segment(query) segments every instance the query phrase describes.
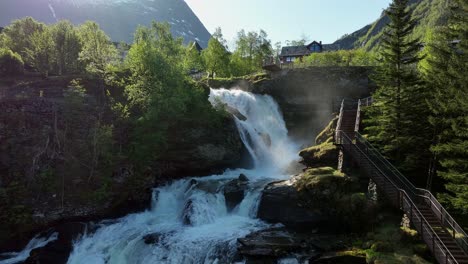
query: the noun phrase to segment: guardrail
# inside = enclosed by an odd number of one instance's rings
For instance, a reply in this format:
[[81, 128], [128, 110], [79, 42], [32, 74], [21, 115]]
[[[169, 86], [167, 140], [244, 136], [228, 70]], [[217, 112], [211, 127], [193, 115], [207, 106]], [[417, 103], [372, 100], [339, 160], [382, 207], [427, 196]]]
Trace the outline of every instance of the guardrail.
[[341, 104], [338, 121], [337, 120], [337, 125], [335, 133], [335, 143], [337, 144], [341, 144], [341, 134], [340, 136], [341, 131], [341, 127], [344, 111], [344, 98], [341, 103]]
[[426, 204], [441, 223], [446, 230], [463, 250], [468, 254], [468, 236], [464, 230], [454, 219], [439, 202], [430, 191], [416, 187], [392, 164], [384, 157], [380, 153], [380, 152], [371, 145], [359, 132], [360, 113], [363, 106], [370, 106], [374, 101], [372, 97], [368, 97], [359, 100], [358, 105], [356, 121], [356, 128], [355, 133], [356, 139], [356, 143], [360, 143], [365, 145], [367, 150], [371, 150], [373, 154], [377, 158], [380, 165], [390, 175], [391, 175], [395, 182], [398, 182], [400, 187], [410, 194], [413, 200]]
[[341, 131], [340, 136], [342, 137], [340, 141], [345, 151], [351, 154], [353, 158], [368, 175], [379, 187], [384, 193], [393, 205], [402, 209], [407, 215], [439, 263], [451, 264], [452, 263], [458, 263], [453, 255], [427, 221], [414, 202], [411, 195], [408, 194], [405, 189], [400, 188], [400, 183], [394, 181], [399, 179], [394, 177], [379, 165], [381, 161], [378, 155], [372, 155], [368, 148], [362, 148], [368, 144], [358, 144], [358, 137], [356, 137], [356, 144], [346, 132]]

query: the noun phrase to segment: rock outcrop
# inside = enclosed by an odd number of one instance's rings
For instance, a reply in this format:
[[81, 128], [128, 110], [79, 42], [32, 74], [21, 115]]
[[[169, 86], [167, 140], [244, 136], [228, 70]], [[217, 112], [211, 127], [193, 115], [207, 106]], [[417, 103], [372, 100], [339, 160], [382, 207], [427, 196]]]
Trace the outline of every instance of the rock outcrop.
[[370, 213], [372, 209], [371, 203], [368, 202], [356, 179], [350, 177], [336, 171], [332, 168], [326, 167], [323, 168], [308, 169], [304, 172], [296, 176], [291, 180], [272, 183], [266, 186], [263, 191], [258, 213], [258, 217], [263, 220], [274, 223], [281, 223], [288, 227], [300, 230], [306, 227], [313, 227], [322, 231], [341, 231], [358, 228], [367, 221], [364, 215]]
[[248, 186], [249, 179], [243, 174], [241, 174], [238, 179], [235, 179], [227, 183], [223, 188], [225, 189], [223, 191], [224, 193], [227, 210], [230, 211], [234, 208], [239, 204], [241, 203], [245, 196], [245, 191], [247, 190]]
[[294, 186], [291, 181], [282, 181], [280, 182], [275, 182], [267, 185], [263, 191], [262, 196], [257, 215], [257, 217], [265, 221], [273, 223], [281, 223], [288, 227], [295, 228], [302, 228], [310, 226], [317, 226], [329, 219], [325, 215], [308, 210], [303, 204], [300, 198], [300, 195]]
[[259, 82], [252, 86], [251, 92], [271, 95], [278, 103], [284, 116], [287, 127], [292, 137], [312, 141], [322, 128], [326, 126], [333, 114], [339, 111], [340, 103], [343, 98], [363, 98], [369, 96], [374, 86], [369, 79], [371, 68], [359, 67], [309, 67], [311, 68], [284, 70], [275, 75], [270, 79]]
[[309, 232], [297, 232], [284, 228], [274, 228], [253, 233], [243, 238], [238, 239], [238, 252], [248, 261], [245, 263], [276, 263], [280, 259], [294, 259], [301, 263], [308, 261], [308, 263], [336, 263], [332, 261], [350, 260], [348, 262], [335, 262], [342, 263], [359, 264], [365, 262], [365, 256], [355, 257], [336, 253], [344, 250], [351, 245], [350, 238], [343, 235], [331, 234], [316, 234]]

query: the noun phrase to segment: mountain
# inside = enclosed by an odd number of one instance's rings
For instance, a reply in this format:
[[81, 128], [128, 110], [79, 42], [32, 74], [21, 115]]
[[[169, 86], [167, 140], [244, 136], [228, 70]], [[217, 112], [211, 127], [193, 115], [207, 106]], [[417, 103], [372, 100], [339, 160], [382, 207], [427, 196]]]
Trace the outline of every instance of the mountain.
[[170, 23], [174, 35], [183, 37], [186, 43], [190, 41], [196, 40], [202, 47], [206, 47], [209, 39], [211, 35], [190, 8], [184, 0], [0, 0], [0, 26], [5, 26], [11, 23], [12, 20], [21, 18], [26, 16], [30, 16], [40, 21], [47, 23], [54, 23], [59, 20], [64, 19], [70, 20], [73, 24], [80, 24], [88, 20], [93, 20], [100, 24], [101, 28], [111, 37], [113, 41], [124, 41], [130, 44], [133, 40], [133, 34], [138, 25], [150, 25], [152, 20], [163, 21]]
[[[419, 37], [423, 42], [432, 28], [445, 24], [447, 22], [448, 0], [409, 0], [409, 7], [413, 17], [418, 22], [413, 33], [413, 37]], [[344, 36], [332, 44], [341, 49], [353, 49], [362, 47], [369, 51], [378, 48], [381, 36], [382, 36], [384, 27], [389, 23], [389, 19], [383, 11], [381, 17], [374, 22], [350, 34]]]

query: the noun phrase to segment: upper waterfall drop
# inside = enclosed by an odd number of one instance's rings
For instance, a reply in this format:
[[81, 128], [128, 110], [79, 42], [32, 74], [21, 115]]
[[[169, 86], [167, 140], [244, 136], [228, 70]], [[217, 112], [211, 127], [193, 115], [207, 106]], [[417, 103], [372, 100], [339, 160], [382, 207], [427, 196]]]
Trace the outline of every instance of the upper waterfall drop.
[[244, 116], [246, 120], [242, 120], [235, 116], [235, 120], [242, 140], [255, 162], [255, 169], [260, 170], [273, 170], [282, 172], [293, 162], [299, 158], [297, 153], [299, 146], [293, 142], [288, 136], [288, 131], [281, 112], [279, 106], [271, 96], [254, 94], [237, 89], [223, 89], [211, 89], [209, 100], [214, 106], [223, 107], [223, 104], [227, 105], [230, 109], [234, 109]]

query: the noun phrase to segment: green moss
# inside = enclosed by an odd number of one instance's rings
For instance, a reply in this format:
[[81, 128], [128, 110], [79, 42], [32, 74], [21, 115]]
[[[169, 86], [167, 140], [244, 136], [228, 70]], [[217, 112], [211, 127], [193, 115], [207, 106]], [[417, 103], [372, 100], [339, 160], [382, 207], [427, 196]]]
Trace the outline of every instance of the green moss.
[[[392, 214], [393, 215], [387, 216], [385, 221], [375, 228], [374, 232], [370, 232], [364, 235], [361, 239], [357, 239], [353, 246], [352, 251], [365, 253], [367, 263], [374, 263], [389, 264], [398, 263], [421, 264], [431, 263], [432, 259], [426, 245], [421, 243], [417, 235], [416, 231], [406, 228], [401, 228], [399, 225], [399, 221], [397, 216]], [[407, 239], [408, 236], [415, 239]]]
[[333, 144], [332, 139], [328, 141], [319, 145], [307, 148], [300, 151], [299, 154], [303, 159], [302, 163], [308, 167], [323, 166], [335, 166], [338, 162], [338, 150], [337, 146]]
[[334, 117], [329, 123], [317, 136], [315, 139], [315, 143], [318, 145], [327, 142], [332, 142], [333, 140], [333, 136], [335, 132], [337, 124], [338, 118], [339, 117]]

